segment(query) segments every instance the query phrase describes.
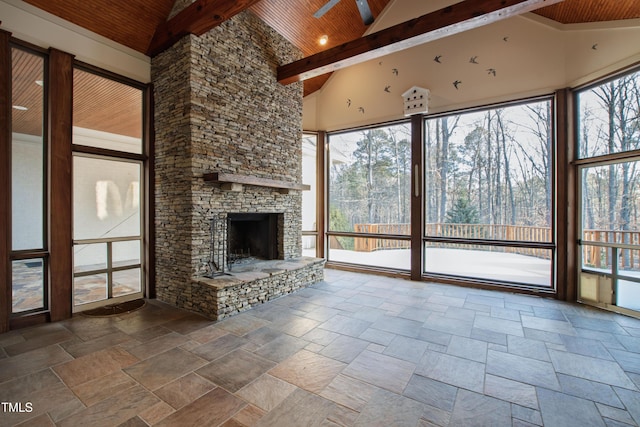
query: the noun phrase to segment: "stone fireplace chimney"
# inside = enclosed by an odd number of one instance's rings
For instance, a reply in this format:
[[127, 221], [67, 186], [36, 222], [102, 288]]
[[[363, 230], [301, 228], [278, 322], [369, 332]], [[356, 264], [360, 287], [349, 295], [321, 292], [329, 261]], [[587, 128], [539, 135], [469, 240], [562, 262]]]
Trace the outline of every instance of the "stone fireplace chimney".
[[272, 214], [278, 217], [277, 257], [283, 260], [293, 260], [301, 257], [301, 190], [281, 191], [270, 186], [244, 185], [239, 190], [203, 179], [206, 173], [217, 172], [263, 180], [275, 180], [288, 183], [301, 183], [302, 83], [283, 86], [276, 81], [276, 66], [300, 59], [301, 53], [281, 36], [252, 14], [243, 12], [201, 36], [187, 35], [169, 49], [152, 59], [152, 78], [154, 86], [155, 165], [156, 292], [159, 299], [183, 308], [197, 309], [201, 304], [194, 289], [199, 277], [204, 275], [212, 258], [222, 255], [226, 259], [226, 249], [220, 241], [211, 247], [211, 224], [213, 218], [218, 227], [226, 226], [230, 214]]

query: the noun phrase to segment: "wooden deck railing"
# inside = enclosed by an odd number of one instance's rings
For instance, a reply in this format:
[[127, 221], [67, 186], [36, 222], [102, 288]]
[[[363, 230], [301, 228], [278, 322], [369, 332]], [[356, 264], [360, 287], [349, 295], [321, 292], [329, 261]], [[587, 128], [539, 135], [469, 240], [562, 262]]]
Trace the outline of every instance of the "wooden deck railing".
[[[426, 225], [425, 231], [427, 236], [433, 236], [470, 239], [485, 239], [511, 241], [552, 242], [551, 228], [545, 227], [517, 226], [508, 225], [432, 223]], [[609, 248], [589, 245], [587, 241], [622, 244], [640, 245], [640, 231], [585, 230], [583, 234], [583, 264], [589, 266], [597, 268], [611, 267], [612, 257], [612, 252]], [[355, 237], [354, 242], [356, 251], [368, 252], [380, 250], [395, 249], [410, 249], [410, 241], [365, 237]], [[440, 247], [475, 249], [506, 252], [532, 256], [547, 259], [552, 255], [550, 250], [542, 248], [500, 247], [491, 246], [447, 243]], [[374, 234], [410, 235], [410, 224], [357, 224], [353, 227], [355, 232]], [[640, 269], [640, 249], [618, 249], [619, 269]], [[431, 247], [439, 247], [436, 242]]]
[[[589, 245], [588, 241], [628, 245], [640, 245], [640, 231], [623, 231], [601, 230], [584, 230], [583, 235], [583, 264], [595, 268], [611, 268], [612, 264], [612, 250], [607, 247]], [[631, 270], [640, 269], [640, 249], [619, 248], [617, 251], [618, 259], [618, 268]]]

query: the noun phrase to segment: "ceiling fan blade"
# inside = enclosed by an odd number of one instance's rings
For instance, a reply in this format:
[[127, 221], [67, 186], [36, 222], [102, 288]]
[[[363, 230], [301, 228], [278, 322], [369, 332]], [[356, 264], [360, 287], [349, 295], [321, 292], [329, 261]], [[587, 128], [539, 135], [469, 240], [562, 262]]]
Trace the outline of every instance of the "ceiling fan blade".
[[369, 25], [374, 22], [374, 18], [371, 11], [367, 0], [356, 0], [356, 3], [361, 16], [363, 21], [365, 25]]
[[315, 12], [313, 16], [316, 18], [320, 18], [340, 1], [341, 0], [329, 0], [327, 3], [322, 6], [319, 10]]

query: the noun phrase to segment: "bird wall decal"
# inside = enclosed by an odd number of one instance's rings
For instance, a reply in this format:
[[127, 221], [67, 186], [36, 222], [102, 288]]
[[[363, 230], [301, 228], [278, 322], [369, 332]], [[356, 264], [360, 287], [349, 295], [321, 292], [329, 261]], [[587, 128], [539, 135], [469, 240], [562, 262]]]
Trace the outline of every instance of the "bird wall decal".
[[390, 91], [391, 93], [390, 88], [392, 86], [389, 85], [385, 86], [384, 91], [390, 93]]
[[352, 102], [350, 98], [348, 99], [347, 100], [347, 107], [350, 107]]
[[508, 42], [509, 37], [508, 36], [504, 36], [506, 37], [503, 37], [503, 40], [504, 42]]
[[397, 76], [398, 76], [399, 72], [397, 68], [393, 68], [392, 71], [393, 74]]
[[365, 109], [363, 107], [359, 107], [358, 110], [359, 112], [363, 114], [365, 113]]
[[478, 56], [472, 56], [469, 61], [470, 63], [475, 64], [480, 64], [477, 61]]
[[441, 59], [442, 55], [437, 55], [434, 57], [434, 61], [438, 63], [441, 63]]
[[595, 50], [597, 50], [598, 44], [596, 43], [592, 45], [592, 49]]
[[459, 80], [457, 80], [453, 82], [454, 87], [457, 89], [459, 89], [459, 85], [463, 82]]
[[490, 68], [488, 69], [487, 70], [488, 74], [490, 74], [494, 76], [495, 78], [496, 74], [496, 70], [494, 68]]

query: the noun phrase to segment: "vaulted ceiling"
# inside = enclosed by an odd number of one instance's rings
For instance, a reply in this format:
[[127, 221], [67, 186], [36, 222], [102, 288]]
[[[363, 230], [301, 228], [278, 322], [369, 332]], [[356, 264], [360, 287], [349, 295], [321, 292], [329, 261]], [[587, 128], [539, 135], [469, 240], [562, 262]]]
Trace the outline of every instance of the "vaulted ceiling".
[[[313, 16], [328, 0], [90, 0], [23, 0], [27, 3], [141, 53], [151, 56], [185, 33], [201, 33], [247, 8], [300, 49], [305, 58], [331, 51], [346, 43], [360, 40], [366, 34], [369, 27], [364, 24], [356, 4], [356, 0], [341, 0], [320, 18]], [[89, 73], [80, 73], [77, 83], [74, 104], [74, 125], [134, 137], [140, 137], [142, 119], [130, 111], [140, 111], [141, 99], [140, 92]], [[14, 50], [14, 97], [13, 126], [14, 132], [35, 135], [42, 135], [42, 63], [39, 58]], [[537, 9], [534, 13], [563, 24], [620, 20], [640, 18], [640, 0], [565, 0], [559, 3]], [[401, 0], [368, 0], [373, 17], [378, 17], [386, 7], [400, 6]], [[328, 78], [328, 74], [304, 80], [304, 94], [309, 94], [321, 88]], [[105, 105], [130, 105], [117, 115]], [[466, 0], [464, 4], [500, 4], [496, 1]], [[324, 34], [329, 41], [323, 47], [317, 42]], [[97, 113], [102, 110], [111, 112], [105, 115]], [[114, 97], [120, 101], [113, 104]], [[447, 4], [458, 3], [453, 0]]]
[[[207, 19], [213, 24], [218, 23], [240, 10], [247, 8], [300, 49], [305, 57], [359, 38], [365, 34], [367, 27], [363, 22], [356, 4], [356, 0], [341, 0], [320, 18], [313, 16], [328, 0], [246, 0], [240, 1], [218, 0], [195, 0], [192, 14], [185, 16], [183, 20], [200, 20], [190, 28], [202, 26]], [[187, 5], [193, 0], [25, 0], [25, 2], [144, 54], [153, 54], [156, 34], [169, 19], [175, 15], [174, 4]], [[640, 18], [640, 2], [636, 0], [565, 0], [559, 3], [537, 9], [534, 13], [563, 24], [619, 20]], [[388, 5], [393, 6], [394, 0], [368, 0], [373, 17], [377, 17]], [[305, 95], [313, 92], [323, 85], [328, 76], [324, 75], [305, 81]], [[329, 42], [322, 47], [317, 41], [325, 34]], [[164, 27], [165, 33], [170, 34], [174, 29]]]

